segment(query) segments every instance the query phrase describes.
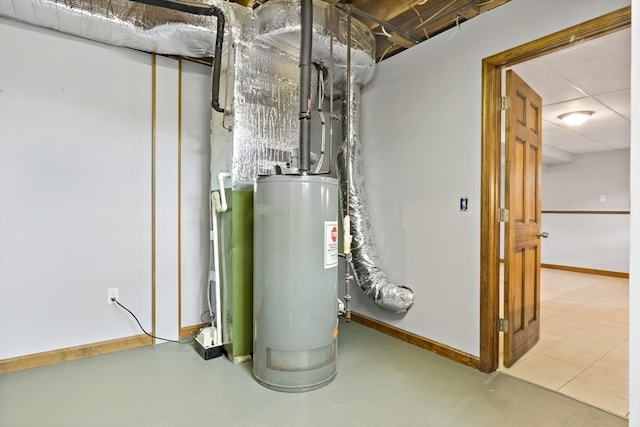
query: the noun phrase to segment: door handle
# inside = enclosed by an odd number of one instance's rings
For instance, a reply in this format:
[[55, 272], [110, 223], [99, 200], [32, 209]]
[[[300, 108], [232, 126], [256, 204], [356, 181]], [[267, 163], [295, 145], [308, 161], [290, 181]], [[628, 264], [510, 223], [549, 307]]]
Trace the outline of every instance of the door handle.
[[549, 237], [549, 233], [547, 232], [538, 232], [537, 235], [537, 237], [546, 239], [547, 238]]

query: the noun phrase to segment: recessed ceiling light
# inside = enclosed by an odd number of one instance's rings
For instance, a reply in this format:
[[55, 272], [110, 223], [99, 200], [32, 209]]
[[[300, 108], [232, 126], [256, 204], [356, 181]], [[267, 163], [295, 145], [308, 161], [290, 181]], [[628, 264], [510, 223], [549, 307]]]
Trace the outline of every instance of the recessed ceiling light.
[[586, 122], [589, 118], [595, 112], [591, 111], [574, 111], [576, 112], [571, 112], [559, 115], [558, 118], [563, 121], [566, 125], [571, 126], [578, 126]]

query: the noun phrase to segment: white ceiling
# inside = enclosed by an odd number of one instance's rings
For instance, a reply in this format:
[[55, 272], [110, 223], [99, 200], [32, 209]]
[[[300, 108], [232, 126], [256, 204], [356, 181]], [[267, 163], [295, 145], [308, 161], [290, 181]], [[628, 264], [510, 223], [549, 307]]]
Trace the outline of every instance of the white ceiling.
[[[630, 67], [631, 37], [630, 30], [624, 30], [558, 52], [516, 65], [512, 69], [530, 85], [543, 98], [543, 152], [544, 162], [548, 164], [571, 162], [574, 154], [630, 148]], [[556, 117], [561, 114], [577, 110], [589, 110], [595, 112], [586, 123], [577, 127], [569, 127]]]

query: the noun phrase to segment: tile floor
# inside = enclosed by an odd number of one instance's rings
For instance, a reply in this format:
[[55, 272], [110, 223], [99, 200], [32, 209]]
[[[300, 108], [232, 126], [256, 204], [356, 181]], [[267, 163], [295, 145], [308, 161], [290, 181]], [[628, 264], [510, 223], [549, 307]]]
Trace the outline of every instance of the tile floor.
[[547, 388], [620, 416], [627, 417], [629, 412], [628, 384], [628, 315], [628, 279], [610, 277], [547, 269], [541, 269], [541, 339], [534, 347], [509, 369], [502, 367], [502, 372]]

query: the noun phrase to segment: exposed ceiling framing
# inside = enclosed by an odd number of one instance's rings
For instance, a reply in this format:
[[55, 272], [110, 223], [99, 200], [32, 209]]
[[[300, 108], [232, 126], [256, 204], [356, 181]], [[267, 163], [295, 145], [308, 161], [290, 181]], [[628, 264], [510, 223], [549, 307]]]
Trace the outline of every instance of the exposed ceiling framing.
[[[480, 14], [508, 2], [510, 0], [322, 0], [351, 13], [353, 17], [369, 27], [376, 38], [376, 61], [380, 61], [450, 29], [463, 25], [467, 21]], [[6, 16], [27, 22], [60, 30], [60, 22], [67, 24], [75, 19], [85, 11], [106, 25], [114, 17], [128, 24], [140, 23], [141, 28], [158, 27], [164, 24], [177, 24], [194, 25], [204, 32], [211, 22], [201, 23], [201, 15], [189, 15], [162, 7], [162, 1], [122, 0], [33, 0], [33, 4], [41, 7], [35, 15], [29, 6], [31, 0], [2, 0]], [[227, 0], [255, 10], [271, 0]], [[185, 6], [210, 6], [211, 0], [167, 0], [168, 3], [180, 3]], [[106, 26], [104, 31], [92, 31], [99, 35], [110, 33]], [[41, 13], [43, 22], [33, 22]], [[63, 12], [61, 18], [55, 15], [58, 9]], [[211, 58], [200, 58], [206, 62], [210, 62]], [[85, 35], [80, 28], [77, 35]], [[57, 22], [57, 18], [63, 21]]]
[[[505, 3], [510, 0], [350, 0], [343, 0], [338, 3], [349, 3], [351, 7], [358, 9], [354, 13], [358, 19], [366, 23], [375, 33], [377, 46], [376, 59], [380, 61], [410, 47], [412, 43], [421, 42], [442, 32], [455, 27], [480, 14]], [[377, 18], [377, 20], [368, 19], [364, 14]], [[387, 26], [381, 25], [380, 21], [385, 22]]]
[[[323, 0], [343, 7], [352, 8], [353, 15], [371, 28], [375, 34], [377, 47], [376, 57], [377, 61], [387, 58], [414, 45], [449, 29], [453, 28], [478, 15], [506, 3], [510, 0]], [[248, 0], [233, 0], [245, 6], [255, 8], [268, 1]]]

